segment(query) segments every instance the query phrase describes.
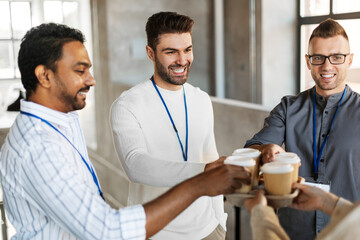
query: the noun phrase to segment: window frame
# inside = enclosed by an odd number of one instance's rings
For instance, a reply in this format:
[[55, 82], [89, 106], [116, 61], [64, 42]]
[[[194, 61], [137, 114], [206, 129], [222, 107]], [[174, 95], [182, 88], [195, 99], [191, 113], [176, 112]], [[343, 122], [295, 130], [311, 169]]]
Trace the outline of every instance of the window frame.
[[17, 60], [16, 55], [17, 57], [16, 50], [16, 44], [14, 43], [21, 41], [21, 38], [18, 38], [14, 37], [13, 27], [12, 20], [11, 3], [18, 2], [28, 2], [30, 7], [30, 25], [32, 28], [33, 24], [33, 17], [32, 4], [32, 0], [0, 0], [2, 2], [7, 2], [9, 3], [8, 8], [9, 10], [11, 38], [0, 38], [0, 41], [3, 42], [9, 41], [12, 42], [12, 48], [11, 50], [14, 63], [13, 76], [12, 78], [4, 78], [0, 77], [0, 81], [4, 82], [5, 81], [20, 81], [22, 77], [17, 77], [16, 71], [17, 65]]

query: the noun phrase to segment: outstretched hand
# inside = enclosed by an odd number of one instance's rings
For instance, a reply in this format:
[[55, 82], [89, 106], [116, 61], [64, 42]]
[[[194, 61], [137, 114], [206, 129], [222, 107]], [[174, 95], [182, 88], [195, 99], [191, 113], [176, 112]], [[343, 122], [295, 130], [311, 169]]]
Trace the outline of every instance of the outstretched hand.
[[248, 170], [243, 167], [232, 165], [227, 164], [223, 164], [217, 167], [213, 167], [212, 169], [208, 170], [201, 174], [196, 176], [193, 180], [197, 182], [194, 185], [198, 184], [202, 190], [204, 195], [215, 196], [221, 194], [229, 194], [234, 192], [234, 191], [242, 186], [242, 184], [251, 184], [251, 174]]
[[291, 207], [299, 210], [306, 211], [320, 210], [327, 214], [327, 215], [331, 216], [332, 212], [335, 207], [339, 197], [329, 192], [327, 192], [321, 189], [316, 187], [298, 183], [294, 183], [293, 188], [301, 190], [299, 194], [294, 200]]

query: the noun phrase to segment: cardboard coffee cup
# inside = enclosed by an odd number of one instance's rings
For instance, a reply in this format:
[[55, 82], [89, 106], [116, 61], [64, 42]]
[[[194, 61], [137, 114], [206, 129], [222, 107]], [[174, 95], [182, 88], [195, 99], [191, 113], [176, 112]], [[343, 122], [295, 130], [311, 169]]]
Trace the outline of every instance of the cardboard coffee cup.
[[268, 194], [273, 195], [286, 195], [291, 193], [292, 179], [293, 166], [291, 164], [279, 162], [272, 162], [264, 164], [261, 168], [261, 170], [263, 174], [264, 180], [265, 190]]
[[261, 152], [255, 149], [249, 148], [239, 148], [241, 149], [236, 149], [232, 154], [232, 156], [239, 156], [247, 158], [251, 158], [255, 160], [256, 162], [256, 164], [253, 177], [253, 181], [252, 185], [255, 186], [257, 186], [259, 182], [258, 179], [260, 162], [260, 158]]
[[276, 162], [280, 162], [287, 163], [292, 165], [294, 169], [292, 175], [292, 183], [294, 183], [298, 181], [298, 175], [300, 162], [300, 158], [297, 155], [297, 154], [290, 152], [282, 152], [284, 153], [279, 153], [275, 155], [275, 157], [274, 161]]
[[239, 156], [228, 156], [224, 162], [225, 164], [229, 164], [234, 165], [245, 167], [251, 172], [251, 182], [249, 185], [245, 184], [242, 184], [241, 188], [235, 190], [235, 192], [242, 193], [247, 193], [251, 191], [255, 167], [256, 166], [256, 162], [254, 159], [250, 158], [246, 158]]

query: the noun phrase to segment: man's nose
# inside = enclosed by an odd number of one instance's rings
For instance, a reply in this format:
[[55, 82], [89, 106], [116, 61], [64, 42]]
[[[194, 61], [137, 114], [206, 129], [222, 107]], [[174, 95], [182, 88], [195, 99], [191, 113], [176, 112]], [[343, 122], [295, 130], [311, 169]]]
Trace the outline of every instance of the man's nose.
[[323, 65], [321, 66], [324, 68], [331, 68], [332, 66], [332, 65], [329, 58], [325, 58], [325, 61]]
[[85, 84], [88, 86], [95, 86], [96, 84], [96, 82], [94, 78], [90, 72], [89, 72], [85, 79]]
[[183, 66], [187, 63], [186, 54], [182, 53], [179, 53], [176, 60], [176, 64], [178, 64]]

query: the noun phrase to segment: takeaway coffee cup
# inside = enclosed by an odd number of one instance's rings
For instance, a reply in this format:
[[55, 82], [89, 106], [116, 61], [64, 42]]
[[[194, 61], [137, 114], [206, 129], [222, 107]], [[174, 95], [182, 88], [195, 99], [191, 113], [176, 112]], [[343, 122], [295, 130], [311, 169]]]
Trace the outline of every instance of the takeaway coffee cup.
[[[256, 164], [256, 162], [254, 159], [250, 158], [246, 158], [239, 156], [228, 156], [224, 162], [225, 164], [229, 164], [234, 165], [245, 167], [251, 172], [251, 176], [254, 176], [254, 172]], [[241, 188], [235, 190], [235, 192], [242, 193], [247, 193], [251, 191], [252, 187], [253, 177], [252, 177], [250, 185], [244, 184], [242, 184]]]
[[259, 185], [258, 184], [258, 176], [259, 170], [260, 158], [261, 152], [255, 149], [249, 148], [239, 148], [241, 149], [236, 149], [232, 154], [232, 156], [239, 156], [247, 158], [251, 158], [255, 160], [256, 162], [256, 163], [253, 176], [253, 181], [252, 185], [255, 186]]
[[287, 163], [292, 165], [294, 169], [292, 175], [292, 183], [294, 183], [298, 181], [298, 175], [300, 162], [300, 158], [297, 155], [297, 154], [290, 152], [282, 152], [284, 153], [279, 153], [275, 155], [275, 157], [274, 161], [276, 162], [280, 162]]
[[261, 168], [261, 170], [263, 174], [264, 180], [265, 190], [268, 194], [273, 195], [286, 195], [291, 193], [292, 179], [293, 166], [291, 164], [280, 162], [272, 162], [264, 164]]

